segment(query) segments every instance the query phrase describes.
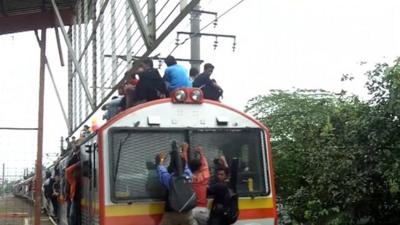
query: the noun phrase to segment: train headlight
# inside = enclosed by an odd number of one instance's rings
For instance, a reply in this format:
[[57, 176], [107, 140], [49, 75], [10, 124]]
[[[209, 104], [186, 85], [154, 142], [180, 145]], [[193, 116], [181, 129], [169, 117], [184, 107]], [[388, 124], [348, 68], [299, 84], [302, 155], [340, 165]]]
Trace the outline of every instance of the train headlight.
[[200, 89], [195, 89], [191, 92], [191, 96], [190, 94], [192, 100], [195, 102], [201, 102], [202, 98], [203, 98], [202, 93]]
[[178, 89], [170, 94], [171, 98], [173, 103], [188, 104], [202, 104], [203, 102], [204, 97], [203, 96], [203, 92], [198, 88], [181, 88], [183, 89]]
[[177, 90], [174, 94], [175, 96], [174, 97], [177, 102], [184, 102], [186, 100], [187, 96], [187, 95], [185, 91], [181, 89], [182, 90]]

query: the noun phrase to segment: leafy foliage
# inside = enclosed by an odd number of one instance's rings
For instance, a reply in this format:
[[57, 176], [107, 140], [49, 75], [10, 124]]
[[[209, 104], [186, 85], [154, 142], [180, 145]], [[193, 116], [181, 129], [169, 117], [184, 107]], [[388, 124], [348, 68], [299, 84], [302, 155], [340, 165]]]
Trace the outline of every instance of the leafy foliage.
[[271, 131], [278, 202], [283, 208], [282, 212], [288, 215], [289, 219], [281, 220], [282, 224], [371, 224], [400, 224], [400, 124], [399, 120], [400, 106], [400, 68], [397, 64], [391, 67], [386, 64], [377, 64], [374, 70], [367, 72], [368, 80], [367, 87], [372, 97], [368, 102], [361, 101], [355, 96], [345, 96], [344, 93], [335, 94], [321, 90], [300, 90], [292, 91], [272, 90], [269, 95], [255, 97], [248, 102], [246, 110], [269, 127]]

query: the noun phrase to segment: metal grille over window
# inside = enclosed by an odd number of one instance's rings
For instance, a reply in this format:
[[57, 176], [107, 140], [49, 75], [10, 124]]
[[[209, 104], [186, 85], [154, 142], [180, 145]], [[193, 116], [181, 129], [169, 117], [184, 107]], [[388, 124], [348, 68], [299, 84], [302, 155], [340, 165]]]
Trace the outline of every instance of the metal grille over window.
[[215, 174], [216, 164], [215, 159], [218, 159], [221, 154], [225, 156], [229, 166], [233, 158], [238, 158], [239, 162], [239, 166], [237, 186], [238, 193], [242, 195], [257, 195], [269, 193], [269, 190], [265, 190], [265, 187], [269, 187], [263, 182], [267, 182], [263, 168], [264, 153], [262, 148], [261, 131], [259, 130], [254, 129], [250, 130], [205, 130], [193, 131], [191, 137], [191, 146], [194, 147], [199, 145], [203, 147], [208, 161], [211, 173], [213, 176]]
[[[171, 151], [171, 144], [173, 140], [176, 140], [179, 146], [185, 141], [189, 141], [192, 150], [198, 145], [202, 146], [209, 163], [211, 174], [214, 175], [216, 167], [214, 162], [219, 156], [224, 155], [229, 165], [233, 158], [237, 158], [239, 162], [239, 166], [237, 186], [238, 193], [242, 196], [250, 196], [265, 195], [269, 193], [269, 184], [267, 184], [266, 151], [263, 146], [263, 132], [258, 129], [215, 129], [193, 130], [184, 129], [180, 130], [173, 129], [151, 130], [153, 131], [129, 128], [116, 128], [110, 131], [110, 148], [111, 166], [110, 177], [111, 193], [114, 200], [119, 201], [126, 201], [152, 199], [162, 199], [165, 195], [165, 189], [161, 186], [158, 175], [156, 171], [155, 159], [156, 155], [162, 151], [167, 152]], [[169, 166], [169, 157], [166, 163]], [[209, 182], [213, 182], [213, 178]]]
[[[179, 144], [183, 143], [184, 139], [184, 132], [157, 132], [116, 130], [112, 132], [111, 156], [112, 160], [111, 183], [113, 197], [117, 200], [122, 200], [161, 199], [165, 196], [165, 190], [161, 185], [156, 170], [155, 159], [156, 155], [162, 151], [167, 152], [171, 151], [171, 144], [174, 139]], [[167, 165], [170, 163], [168, 159]]]

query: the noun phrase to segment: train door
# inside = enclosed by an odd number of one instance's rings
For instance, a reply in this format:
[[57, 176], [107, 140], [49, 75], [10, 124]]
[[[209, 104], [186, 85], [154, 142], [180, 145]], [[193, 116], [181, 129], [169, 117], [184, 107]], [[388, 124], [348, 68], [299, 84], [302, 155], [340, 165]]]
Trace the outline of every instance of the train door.
[[82, 184], [81, 192], [81, 219], [82, 225], [92, 225], [99, 224], [98, 203], [98, 186], [97, 182], [98, 172], [98, 162], [97, 144], [94, 139], [92, 139], [84, 145], [84, 149], [81, 153], [81, 163], [82, 173], [81, 186]]

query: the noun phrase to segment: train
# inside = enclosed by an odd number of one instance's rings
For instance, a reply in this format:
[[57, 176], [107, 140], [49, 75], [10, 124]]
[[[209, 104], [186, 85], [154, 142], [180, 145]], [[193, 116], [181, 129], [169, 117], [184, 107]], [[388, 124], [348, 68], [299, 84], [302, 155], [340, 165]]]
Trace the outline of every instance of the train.
[[33, 202], [34, 196], [35, 177], [32, 175], [33, 176], [28, 176], [26, 177], [22, 180], [18, 181], [13, 185], [12, 190], [12, 194], [17, 197], [23, 198]]
[[[236, 225], [276, 225], [278, 221], [269, 129], [261, 123], [245, 113], [217, 101], [204, 99], [200, 89], [192, 88], [182, 88], [172, 93], [170, 97], [143, 103], [121, 112], [109, 120], [77, 145], [75, 154], [79, 156], [79, 161], [71, 162], [72, 153], [66, 154], [58, 160], [56, 164], [47, 170], [60, 178], [60, 192], [65, 192], [66, 180], [72, 163], [78, 164], [80, 169], [75, 175], [79, 184], [76, 193], [78, 197], [75, 216], [71, 214], [70, 202], [66, 196], [58, 200], [57, 217], [58, 225], [71, 225], [70, 217], [76, 217], [81, 225], [157, 225], [161, 220], [164, 210], [166, 192], [160, 183], [156, 170], [155, 157], [160, 151], [169, 151], [172, 140], [180, 144], [185, 142], [192, 146], [202, 146], [208, 161], [212, 177], [215, 166], [213, 160], [223, 154], [228, 161], [237, 158], [239, 162], [237, 185], [240, 214]], [[26, 188], [27, 180], [18, 183], [13, 190], [17, 191]], [[42, 201], [50, 201], [44, 196]], [[208, 199], [210, 207], [212, 198]], [[31, 192], [29, 197], [33, 197]]]

